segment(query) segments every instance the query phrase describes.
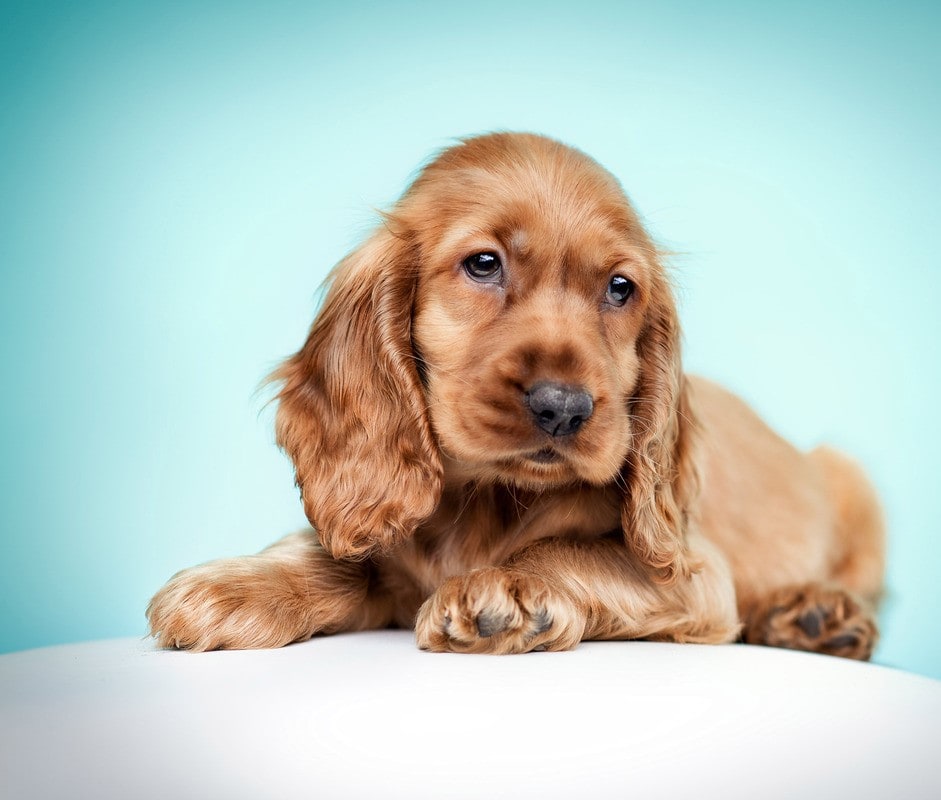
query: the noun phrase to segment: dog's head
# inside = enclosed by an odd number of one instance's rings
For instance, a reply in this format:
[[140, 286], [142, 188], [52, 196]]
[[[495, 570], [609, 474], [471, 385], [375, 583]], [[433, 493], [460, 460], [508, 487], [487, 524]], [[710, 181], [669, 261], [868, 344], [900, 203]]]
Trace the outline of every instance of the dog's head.
[[495, 134], [471, 139], [446, 151], [425, 168], [385, 220], [384, 227], [335, 269], [327, 298], [303, 348], [274, 374], [283, 384], [278, 415], [278, 440], [294, 461], [306, 512], [333, 555], [353, 558], [400, 541], [435, 510], [446, 478], [450, 482], [502, 482], [537, 490], [583, 483], [601, 485], [617, 482], [624, 490], [622, 522], [628, 545], [666, 581], [687, 570], [684, 540], [686, 512], [696, 485], [678, 347], [679, 331], [670, 287], [654, 247], [615, 179], [589, 157], [552, 140], [528, 134]]

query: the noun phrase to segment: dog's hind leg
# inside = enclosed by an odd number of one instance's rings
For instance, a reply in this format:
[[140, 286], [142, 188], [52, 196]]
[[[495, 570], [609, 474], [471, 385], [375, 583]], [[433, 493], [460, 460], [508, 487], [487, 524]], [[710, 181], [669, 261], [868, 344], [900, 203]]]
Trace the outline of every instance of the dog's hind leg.
[[867, 661], [871, 656], [878, 637], [878, 631], [873, 610], [867, 602], [844, 588], [812, 583], [803, 585], [783, 587], [773, 592], [746, 611], [742, 638], [746, 643], [757, 644], [822, 653]]

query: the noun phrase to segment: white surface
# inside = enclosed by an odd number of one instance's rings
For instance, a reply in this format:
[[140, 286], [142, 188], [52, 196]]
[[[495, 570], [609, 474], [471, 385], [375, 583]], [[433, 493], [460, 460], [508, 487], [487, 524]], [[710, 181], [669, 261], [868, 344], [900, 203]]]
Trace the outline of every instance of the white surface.
[[941, 798], [941, 683], [883, 667], [758, 647], [677, 645], [636, 642], [583, 643], [575, 652], [496, 657], [429, 654], [416, 649], [410, 632], [390, 631], [321, 638], [279, 650], [205, 653], [156, 652], [150, 643], [126, 639], [34, 650], [0, 657], [0, 795], [4, 798], [436, 798], [810, 798]]

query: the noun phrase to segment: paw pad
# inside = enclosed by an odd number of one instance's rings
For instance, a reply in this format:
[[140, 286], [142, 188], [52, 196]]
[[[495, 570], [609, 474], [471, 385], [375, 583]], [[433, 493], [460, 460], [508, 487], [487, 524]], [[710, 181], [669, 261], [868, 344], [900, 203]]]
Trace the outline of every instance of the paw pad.
[[844, 590], [816, 585], [780, 589], [749, 614], [743, 637], [746, 642], [835, 655], [861, 660], [869, 660], [877, 638], [877, 628], [872, 614], [863, 603]]
[[557, 620], [574, 616], [563, 612], [564, 607], [542, 580], [534, 576], [517, 574], [497, 568], [479, 570], [447, 580], [423, 605], [416, 620], [416, 631], [419, 644], [423, 649], [442, 651], [496, 653], [526, 652], [538, 649], [566, 649], [575, 646], [580, 639], [581, 630], [574, 625], [559, 625]]

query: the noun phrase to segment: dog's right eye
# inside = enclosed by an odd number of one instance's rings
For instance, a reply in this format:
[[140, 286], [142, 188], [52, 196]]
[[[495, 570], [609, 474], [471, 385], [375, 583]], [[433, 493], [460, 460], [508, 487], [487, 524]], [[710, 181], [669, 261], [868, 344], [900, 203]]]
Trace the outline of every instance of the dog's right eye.
[[462, 262], [463, 269], [472, 279], [482, 282], [494, 282], [500, 279], [502, 271], [502, 264], [500, 258], [495, 252], [485, 251], [470, 256]]

